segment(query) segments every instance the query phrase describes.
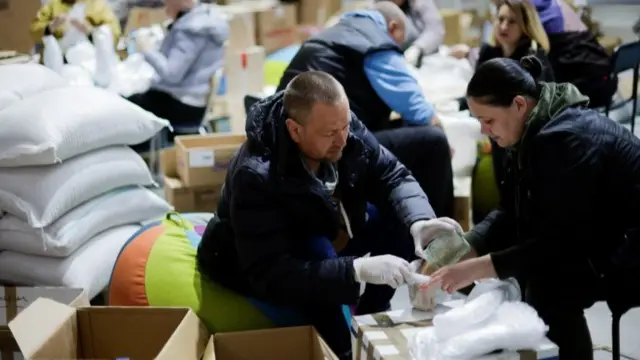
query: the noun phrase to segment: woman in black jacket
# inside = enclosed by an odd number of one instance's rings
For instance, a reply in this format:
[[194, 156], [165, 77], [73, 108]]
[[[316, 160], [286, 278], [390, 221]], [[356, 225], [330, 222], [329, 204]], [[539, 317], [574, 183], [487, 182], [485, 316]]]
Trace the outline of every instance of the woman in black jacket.
[[546, 56], [549, 51], [549, 40], [545, 32], [535, 7], [527, 0], [503, 0], [498, 3], [491, 41], [481, 47], [476, 65], [476, 68], [492, 58], [505, 57], [519, 61], [522, 57], [533, 55], [537, 57], [544, 66], [540, 81], [553, 81], [554, 77], [552, 69]]
[[488, 61], [477, 69], [467, 88], [467, 98], [471, 112], [480, 120], [482, 133], [489, 136], [501, 147], [507, 149], [506, 176], [500, 187], [502, 204], [465, 236], [474, 250], [468, 255], [469, 259], [437, 271], [432, 277], [447, 291], [455, 291], [483, 278], [497, 277], [503, 279], [516, 276], [523, 283], [526, 301], [535, 308], [549, 327], [548, 337], [559, 346], [561, 360], [593, 360], [591, 337], [583, 311], [603, 296], [598, 286], [606, 284], [614, 289], [638, 283], [624, 279], [639, 278], [640, 238], [634, 232], [640, 225], [640, 141], [627, 130], [598, 112], [587, 108], [588, 100], [571, 84], [541, 83], [536, 80], [542, 72], [540, 61], [534, 57], [524, 57], [520, 64], [512, 59], [500, 58]]

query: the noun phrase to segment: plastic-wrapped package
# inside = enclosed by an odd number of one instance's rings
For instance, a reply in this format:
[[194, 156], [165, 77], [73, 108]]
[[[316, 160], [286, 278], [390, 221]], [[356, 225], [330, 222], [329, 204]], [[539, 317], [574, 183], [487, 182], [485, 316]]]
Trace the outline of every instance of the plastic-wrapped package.
[[433, 326], [420, 331], [409, 339], [410, 352], [414, 360], [462, 360], [473, 359], [499, 349], [512, 350], [535, 348], [544, 340], [547, 328], [534, 309], [522, 302], [511, 300], [520, 298], [520, 291], [515, 280], [503, 281], [495, 280], [479, 283], [474, 295], [462, 306], [451, 310], [443, 314], [436, 315], [433, 320]]
[[410, 302], [413, 308], [423, 311], [433, 311], [437, 304], [436, 297], [436, 293], [437, 287], [432, 287], [426, 290], [421, 290], [420, 287], [421, 285], [426, 284], [430, 281], [430, 276], [424, 275], [417, 273], [413, 274], [414, 279], [414, 283], [409, 285], [409, 294]]

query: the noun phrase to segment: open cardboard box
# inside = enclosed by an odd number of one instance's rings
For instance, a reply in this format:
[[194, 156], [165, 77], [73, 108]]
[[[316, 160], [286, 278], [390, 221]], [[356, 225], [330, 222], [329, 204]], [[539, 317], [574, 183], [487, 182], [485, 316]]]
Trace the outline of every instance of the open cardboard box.
[[55, 287], [24, 287], [0, 286], [0, 360], [12, 360], [21, 358], [19, 351], [20, 350], [7, 324], [14, 319], [17, 315], [37, 299], [42, 297], [52, 299], [64, 304], [68, 304], [72, 307], [80, 307], [89, 306], [89, 299], [83, 289]]
[[139, 360], [155, 359], [168, 360], [209, 360], [213, 357], [207, 358], [205, 350], [210, 341], [210, 335], [195, 313], [185, 308], [143, 307], [92, 307], [74, 308], [46, 298], [39, 298], [8, 324], [26, 360], [53, 359], [108, 359], [127, 358]]
[[309, 326], [283, 328], [227, 333], [218, 333], [213, 338], [213, 344], [211, 348], [214, 360], [253, 360], [257, 359], [264, 360], [338, 360], [337, 356], [332, 352], [313, 327]]

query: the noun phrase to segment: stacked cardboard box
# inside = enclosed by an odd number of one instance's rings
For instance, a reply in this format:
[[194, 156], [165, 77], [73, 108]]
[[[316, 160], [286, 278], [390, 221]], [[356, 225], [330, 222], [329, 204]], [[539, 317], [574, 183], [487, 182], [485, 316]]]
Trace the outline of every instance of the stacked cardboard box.
[[163, 151], [161, 155], [161, 166], [164, 176], [164, 187], [166, 200], [172, 204], [178, 212], [215, 212], [225, 180], [228, 166], [236, 152], [246, 139], [245, 135], [237, 134], [211, 134], [204, 136], [197, 135], [189, 136], [179, 136], [175, 138], [176, 146]]

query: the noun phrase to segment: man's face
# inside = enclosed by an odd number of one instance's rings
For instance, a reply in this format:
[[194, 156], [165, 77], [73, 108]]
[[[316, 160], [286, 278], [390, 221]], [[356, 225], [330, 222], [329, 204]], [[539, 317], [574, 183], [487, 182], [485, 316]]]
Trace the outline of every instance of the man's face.
[[321, 162], [337, 162], [341, 158], [343, 150], [346, 144], [349, 131], [350, 113], [348, 101], [346, 99], [334, 104], [321, 103], [319, 102], [313, 106], [309, 115], [305, 122], [301, 125], [291, 119], [287, 119], [287, 127], [291, 137], [297, 144], [304, 155], [311, 160]]

